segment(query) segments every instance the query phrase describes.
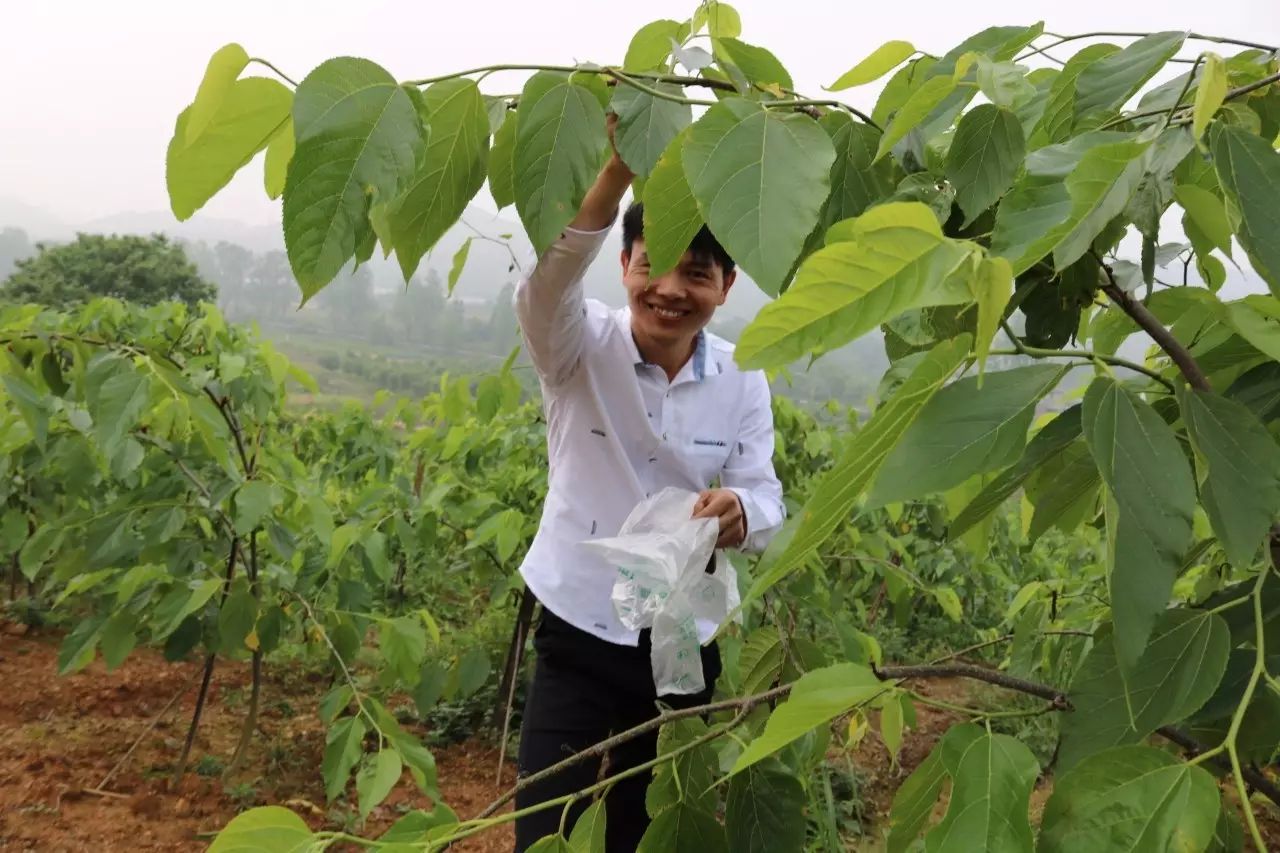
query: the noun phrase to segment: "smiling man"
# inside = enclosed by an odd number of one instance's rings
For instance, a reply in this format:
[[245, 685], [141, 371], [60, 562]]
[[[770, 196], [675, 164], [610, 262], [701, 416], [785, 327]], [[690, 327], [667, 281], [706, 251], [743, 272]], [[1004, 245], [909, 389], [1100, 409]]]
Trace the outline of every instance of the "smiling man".
[[[774, 436], [768, 384], [763, 373], [738, 371], [730, 344], [704, 330], [737, 278], [733, 261], [704, 226], [673, 270], [653, 277], [642, 232], [643, 208], [634, 203], [623, 216], [622, 279], [629, 305], [616, 311], [583, 296], [582, 277], [606, 238], [633, 175], [615, 150], [586, 196], [575, 218], [516, 288], [516, 309], [528, 351], [541, 381], [548, 435], [549, 489], [538, 532], [521, 568], [527, 586], [543, 606], [534, 640], [538, 662], [524, 714], [519, 755], [519, 774], [526, 777], [658, 714], [658, 703], [686, 708], [708, 702], [721, 667], [715, 643], [701, 648], [706, 690], [694, 695], [658, 696], [652, 679], [649, 632], [625, 630], [614, 611], [610, 596], [617, 571], [580, 545], [584, 540], [615, 536], [635, 505], [667, 486], [699, 492], [693, 516], [719, 519], [718, 547], [761, 551], [784, 521], [781, 487], [773, 469]], [[648, 822], [644, 794], [651, 775], [643, 772], [613, 785], [606, 798], [607, 850], [634, 852]], [[600, 762], [583, 761], [523, 790], [516, 798], [517, 810], [587, 787], [599, 778]], [[560, 828], [562, 809], [553, 806], [516, 821], [517, 851]], [[607, 757], [610, 775], [654, 758], [657, 738], [654, 732], [616, 747]], [[570, 827], [588, 803], [578, 802], [563, 825]], [[700, 641], [707, 643], [716, 626], [699, 624]]]

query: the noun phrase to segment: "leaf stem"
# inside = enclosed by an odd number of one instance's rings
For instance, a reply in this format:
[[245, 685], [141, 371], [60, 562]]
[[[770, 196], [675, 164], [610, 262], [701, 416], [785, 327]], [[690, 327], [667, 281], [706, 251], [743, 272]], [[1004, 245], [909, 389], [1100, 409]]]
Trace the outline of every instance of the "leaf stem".
[[1165, 377], [1147, 367], [1119, 357], [1106, 355], [1087, 350], [1065, 350], [1045, 349], [1023, 345], [1012, 349], [992, 349], [989, 355], [1024, 355], [1034, 358], [1071, 358], [1102, 362], [1117, 367], [1122, 367], [1145, 375], [1161, 383], [1172, 392], [1175, 386]]
[[297, 89], [298, 83], [288, 76], [272, 63], [265, 59], [257, 57], [251, 57], [249, 60], [250, 63], [256, 63], [264, 66], [272, 71], [282, 79]]
[[697, 99], [690, 99], [668, 93], [643, 83], [614, 68], [604, 68], [603, 73], [619, 82], [646, 93], [653, 97], [672, 102], [683, 104], [699, 106], [714, 106], [717, 102]]
[[1178, 96], [1175, 98], [1174, 103], [1168, 110], [1162, 130], [1169, 127], [1173, 119], [1175, 113], [1180, 109], [1191, 105], [1182, 105], [1182, 101], [1186, 96], [1195, 80], [1195, 76], [1204, 58], [1204, 53], [1196, 57], [1195, 63], [1188, 73], [1187, 79]]

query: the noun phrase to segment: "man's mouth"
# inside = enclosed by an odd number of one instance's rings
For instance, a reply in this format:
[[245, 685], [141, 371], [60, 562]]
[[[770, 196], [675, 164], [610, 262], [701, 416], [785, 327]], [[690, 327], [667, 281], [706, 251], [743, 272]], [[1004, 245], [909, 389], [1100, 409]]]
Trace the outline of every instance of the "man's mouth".
[[652, 303], [646, 303], [646, 306], [658, 316], [664, 319], [679, 319], [689, 315], [690, 311], [672, 309], [656, 305]]

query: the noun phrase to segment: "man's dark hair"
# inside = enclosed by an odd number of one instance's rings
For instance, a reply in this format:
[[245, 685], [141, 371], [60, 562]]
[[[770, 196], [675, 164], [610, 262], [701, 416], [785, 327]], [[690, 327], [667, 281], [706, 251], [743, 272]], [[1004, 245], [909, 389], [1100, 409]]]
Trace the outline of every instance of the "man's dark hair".
[[[719, 265], [726, 276], [734, 271], [735, 265], [733, 260], [704, 224], [694, 237], [688, 249], [697, 260], [704, 262], [710, 261]], [[633, 202], [623, 215], [623, 247], [629, 256], [636, 238], [643, 239], [643, 202]]]

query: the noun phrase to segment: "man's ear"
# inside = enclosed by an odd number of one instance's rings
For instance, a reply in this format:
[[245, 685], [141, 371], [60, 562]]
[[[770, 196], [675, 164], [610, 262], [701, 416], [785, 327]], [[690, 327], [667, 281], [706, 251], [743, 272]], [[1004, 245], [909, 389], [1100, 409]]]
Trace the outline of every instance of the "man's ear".
[[733, 285], [736, 281], [737, 275], [737, 268], [724, 275], [724, 283], [721, 296], [720, 304], [723, 305]]

